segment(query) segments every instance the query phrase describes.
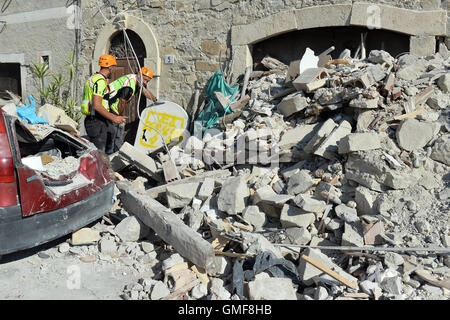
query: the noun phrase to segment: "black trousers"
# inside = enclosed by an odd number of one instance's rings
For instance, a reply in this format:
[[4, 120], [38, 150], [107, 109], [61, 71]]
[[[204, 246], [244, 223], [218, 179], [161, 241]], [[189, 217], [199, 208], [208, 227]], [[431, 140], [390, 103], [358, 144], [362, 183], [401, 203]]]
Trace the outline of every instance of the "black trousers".
[[94, 115], [96, 116], [86, 116], [84, 124], [87, 133], [90, 141], [100, 150], [101, 150], [107, 154], [112, 154], [114, 151], [114, 141], [116, 130], [113, 122], [100, 116]]

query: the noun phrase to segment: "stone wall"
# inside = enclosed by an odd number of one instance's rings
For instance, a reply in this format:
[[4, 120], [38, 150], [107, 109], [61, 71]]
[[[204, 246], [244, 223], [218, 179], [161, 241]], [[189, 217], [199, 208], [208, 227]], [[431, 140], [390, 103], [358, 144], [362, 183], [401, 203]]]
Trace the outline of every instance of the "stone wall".
[[[242, 71], [251, 61], [251, 41], [245, 38], [252, 36], [249, 26], [255, 26], [254, 32], [262, 32], [261, 29], [265, 29], [268, 37], [277, 32], [284, 33], [297, 28], [294, 15], [297, 9], [328, 5], [334, 5], [327, 11], [336, 12], [336, 5], [351, 5], [360, 1], [337, 0], [325, 1], [306, 0], [300, 1], [288, 0], [250, 1], [228, 0], [205, 0], [159, 1], [145, 0], [135, 1], [119, 0], [110, 2], [116, 6], [110, 8], [104, 8], [103, 12], [108, 20], [117, 13], [127, 9], [126, 14], [141, 19], [150, 26], [158, 41], [161, 62], [160, 67], [159, 98], [173, 101], [187, 108], [191, 102], [196, 80], [200, 88], [204, 88], [212, 74], [219, 69], [219, 55], [222, 61], [233, 59], [233, 70]], [[86, 64], [91, 63], [96, 44], [96, 37], [105, 24], [103, 17], [99, 14], [95, 1], [86, 1], [83, 10], [83, 29], [82, 50]], [[447, 9], [448, 1], [434, 0], [415, 0], [401, 1], [397, 0], [369, 1], [363, 3], [373, 3], [408, 9], [413, 18], [419, 12], [430, 11], [430, 17], [434, 17], [438, 14], [436, 10]], [[164, 55], [174, 55], [175, 59], [174, 64], [164, 64]], [[321, 22], [326, 23], [331, 17], [327, 16], [314, 17], [319, 26]], [[404, 24], [399, 32], [407, 32], [408, 24]], [[238, 38], [245, 42], [245, 46], [234, 39]], [[90, 71], [86, 67], [84, 76], [88, 76]], [[391, 23], [403, 23], [392, 19]], [[420, 25], [415, 32], [421, 33]], [[344, 19], [344, 26], [346, 17], [344, 16], [338, 19]], [[277, 19], [278, 14], [282, 19]], [[361, 10], [366, 9], [362, 5]]]

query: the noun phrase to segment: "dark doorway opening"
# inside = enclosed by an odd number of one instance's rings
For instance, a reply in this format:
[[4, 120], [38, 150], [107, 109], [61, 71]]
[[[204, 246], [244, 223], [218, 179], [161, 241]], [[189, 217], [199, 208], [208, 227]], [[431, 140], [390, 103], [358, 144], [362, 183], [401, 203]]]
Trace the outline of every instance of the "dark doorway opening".
[[[144, 43], [137, 33], [127, 29], [126, 32], [134, 50], [134, 53], [129, 44], [125, 39], [122, 30], [112, 37], [109, 52], [112, 55], [116, 57], [117, 65], [111, 76], [111, 82], [124, 75], [138, 72], [138, 64], [142, 67], [144, 66], [144, 60], [146, 57], [146, 51]], [[141, 95], [139, 106], [137, 106], [139, 94], [138, 89], [126, 109], [124, 115], [128, 117], [124, 135], [124, 141], [134, 144], [135, 137], [139, 123], [138, 112], [141, 113], [146, 106], [146, 99], [144, 95]], [[135, 53], [138, 59], [137, 61], [134, 54]]]
[[10, 91], [19, 96], [22, 96], [21, 86], [20, 63], [0, 63], [0, 98], [5, 99], [9, 99], [9, 95], [6, 92], [6, 90]]
[[256, 64], [256, 69], [261, 69], [260, 61], [267, 55], [277, 59], [288, 65], [292, 61], [300, 59], [308, 46], [318, 55], [333, 45], [336, 49], [331, 54], [332, 58], [337, 58], [344, 49], [350, 49], [353, 58], [361, 42], [361, 34], [367, 33], [365, 44], [367, 54], [372, 50], [384, 50], [388, 52], [393, 56], [409, 51], [409, 35], [399, 33], [385, 30], [371, 30], [361, 27], [328, 27], [324, 28], [318, 28], [308, 29], [291, 32], [270, 38], [253, 45], [252, 53], [254, 64]]

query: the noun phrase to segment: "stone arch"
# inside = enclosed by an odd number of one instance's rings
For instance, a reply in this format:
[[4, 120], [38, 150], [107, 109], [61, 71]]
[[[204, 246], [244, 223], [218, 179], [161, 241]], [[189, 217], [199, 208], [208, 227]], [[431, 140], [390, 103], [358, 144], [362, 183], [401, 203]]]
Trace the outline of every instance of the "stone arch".
[[405, 34], [415, 37], [426, 37], [447, 36], [447, 11], [441, 10], [419, 11], [378, 4], [362, 3], [352, 4], [324, 5], [280, 12], [246, 25], [233, 26], [231, 32], [231, 39], [233, 66], [233, 76], [238, 76], [244, 72], [245, 68], [252, 65], [251, 46], [256, 43], [275, 36], [292, 31], [315, 28], [343, 26], [360, 26], [387, 30]]
[[[125, 28], [133, 31], [141, 38], [145, 46], [147, 58], [144, 59], [144, 64], [152, 69], [155, 75], [160, 75], [161, 71], [161, 61], [157, 37], [150, 26], [140, 18], [125, 13], [124, 26]], [[98, 36], [93, 54], [92, 66], [92, 70], [97, 70], [97, 62], [100, 56], [108, 52], [111, 40], [121, 29], [116, 25], [112, 24], [108, 24], [103, 27]], [[150, 83], [149, 88], [157, 97], [159, 96], [160, 84], [160, 77], [155, 77]]]

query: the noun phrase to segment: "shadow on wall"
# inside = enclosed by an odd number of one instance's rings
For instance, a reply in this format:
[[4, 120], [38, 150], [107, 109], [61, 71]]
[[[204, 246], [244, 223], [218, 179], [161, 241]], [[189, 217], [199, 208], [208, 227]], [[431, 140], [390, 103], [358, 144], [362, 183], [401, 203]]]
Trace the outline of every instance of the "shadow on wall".
[[356, 52], [361, 42], [361, 34], [367, 33], [366, 44], [365, 42], [367, 55], [371, 50], [380, 49], [387, 51], [394, 57], [401, 53], [409, 51], [409, 35], [383, 30], [371, 30], [361, 27], [328, 27], [324, 28], [315, 28], [291, 32], [270, 38], [253, 45], [252, 55], [254, 63], [257, 64], [256, 70], [262, 67], [259, 63], [264, 57], [268, 55], [281, 61], [289, 65], [290, 62], [301, 58], [307, 47], [311, 48], [318, 55], [333, 45], [337, 48], [331, 53], [332, 58], [338, 58], [339, 54], [345, 49], [350, 49], [353, 57]]

